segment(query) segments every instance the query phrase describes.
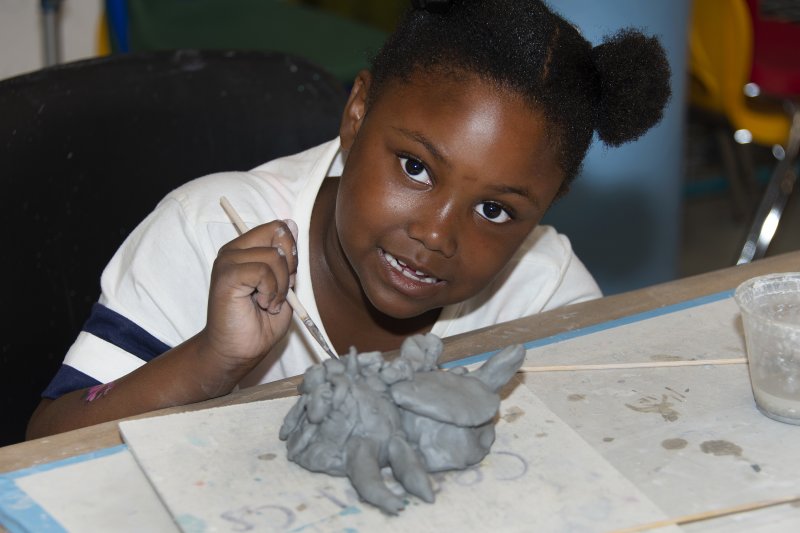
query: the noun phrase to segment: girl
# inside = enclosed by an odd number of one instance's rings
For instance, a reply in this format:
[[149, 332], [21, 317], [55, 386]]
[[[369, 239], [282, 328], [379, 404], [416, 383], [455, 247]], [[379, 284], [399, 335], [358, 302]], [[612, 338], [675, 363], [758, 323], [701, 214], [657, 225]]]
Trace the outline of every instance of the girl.
[[[395, 349], [410, 334], [430, 331], [444, 337], [599, 296], [597, 285], [571, 250], [565, 237], [537, 224], [551, 203], [567, 191], [596, 132], [604, 143], [614, 146], [635, 139], [656, 123], [669, 96], [669, 67], [658, 41], [627, 29], [593, 48], [574, 27], [536, 0], [470, 0], [433, 2], [418, 0], [365, 72], [358, 74], [343, 114], [339, 138], [299, 154], [273, 161], [246, 173], [221, 173], [190, 182], [167, 196], [127, 239], [103, 273], [101, 298], [29, 423], [29, 438], [165, 407], [209, 399], [245, 386], [299, 374], [325, 354], [293, 316], [285, 297], [291, 286], [337, 352]], [[252, 229], [239, 237], [218, 202], [226, 195]]]

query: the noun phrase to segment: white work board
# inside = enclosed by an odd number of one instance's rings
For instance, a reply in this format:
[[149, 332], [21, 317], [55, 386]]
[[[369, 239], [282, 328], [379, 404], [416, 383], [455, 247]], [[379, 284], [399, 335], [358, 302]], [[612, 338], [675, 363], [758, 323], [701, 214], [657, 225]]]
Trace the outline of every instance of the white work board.
[[[361, 531], [432, 532], [465, 530], [486, 531], [591, 531], [599, 522], [613, 528], [662, 516], [656, 507], [568, 427], [556, 418], [526, 387], [517, 387], [501, 406], [496, 439], [491, 452], [477, 468], [435, 475], [436, 502], [430, 505], [410, 496], [405, 510], [395, 516], [386, 515], [370, 505], [359, 502], [347, 479], [312, 473], [286, 460], [285, 443], [277, 439], [277, 430], [294, 399], [274, 400], [121, 423], [124, 439], [161, 498], [184, 531], [296, 531], [310, 528], [322, 531]], [[545, 433], [553, 438], [537, 439], [532, 436]]]

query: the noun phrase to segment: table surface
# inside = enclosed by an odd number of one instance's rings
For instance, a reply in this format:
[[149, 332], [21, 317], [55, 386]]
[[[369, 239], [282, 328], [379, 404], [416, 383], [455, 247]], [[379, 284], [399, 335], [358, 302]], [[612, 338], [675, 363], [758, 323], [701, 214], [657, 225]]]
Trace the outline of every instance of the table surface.
[[[740, 283], [752, 277], [773, 272], [800, 271], [800, 250], [763, 259], [747, 264], [686, 278], [570, 306], [444, 339], [443, 361], [452, 361], [476, 354], [486, 353], [518, 342], [522, 343], [661, 308], [707, 295], [733, 289]], [[0, 473], [42, 464], [122, 444], [117, 420], [52, 436], [0, 448]], [[133, 419], [295, 395], [300, 376], [242, 390], [220, 398], [186, 406], [165, 409], [129, 418]]]

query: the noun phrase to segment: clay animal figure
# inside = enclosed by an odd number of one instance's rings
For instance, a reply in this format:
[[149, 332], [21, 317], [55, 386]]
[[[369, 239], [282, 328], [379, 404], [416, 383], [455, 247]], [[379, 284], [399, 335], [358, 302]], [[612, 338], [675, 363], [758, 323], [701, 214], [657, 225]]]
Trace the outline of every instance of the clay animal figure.
[[309, 470], [337, 476], [347, 476], [361, 498], [388, 513], [397, 514], [403, 507], [403, 499], [387, 488], [380, 469], [389, 466], [393, 475], [406, 491], [432, 504], [435, 496], [427, 473], [455, 469], [462, 469], [480, 462], [488, 453], [495, 437], [494, 419], [500, 404], [498, 390], [507, 383], [523, 363], [525, 352], [520, 345], [511, 346], [494, 355], [479, 368], [471, 372], [461, 366], [447, 371], [438, 368], [437, 361], [442, 351], [442, 342], [436, 335], [428, 334], [409, 337], [403, 343], [398, 358], [386, 361], [380, 352], [357, 353], [354, 348], [340, 360], [330, 359], [307, 370], [299, 387], [300, 397], [287, 414], [279, 433], [280, 439], [287, 441], [288, 458]]

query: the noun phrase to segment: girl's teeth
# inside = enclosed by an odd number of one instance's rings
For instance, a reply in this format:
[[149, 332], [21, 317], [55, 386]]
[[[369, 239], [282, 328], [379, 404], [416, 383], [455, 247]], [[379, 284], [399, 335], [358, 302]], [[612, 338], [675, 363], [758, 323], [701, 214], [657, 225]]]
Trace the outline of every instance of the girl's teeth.
[[384, 251], [384, 255], [386, 259], [392, 267], [406, 277], [413, 280], [431, 284], [436, 282], [438, 278], [427, 276], [424, 272], [417, 270], [412, 271], [406, 264], [398, 260], [388, 252]]

